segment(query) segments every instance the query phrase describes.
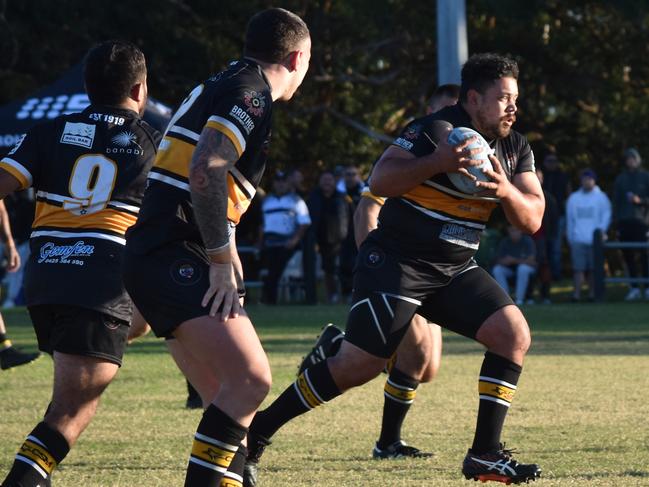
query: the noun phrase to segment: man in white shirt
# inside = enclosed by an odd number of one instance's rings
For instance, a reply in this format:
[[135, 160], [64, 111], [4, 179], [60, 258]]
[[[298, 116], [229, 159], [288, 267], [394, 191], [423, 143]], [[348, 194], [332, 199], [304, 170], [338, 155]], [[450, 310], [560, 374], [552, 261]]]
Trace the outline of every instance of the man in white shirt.
[[570, 195], [567, 202], [566, 214], [567, 230], [567, 239], [571, 249], [571, 258], [573, 270], [574, 286], [573, 301], [580, 301], [581, 289], [587, 275], [587, 280], [590, 300], [594, 298], [593, 280], [593, 246], [594, 232], [599, 229], [606, 235], [611, 219], [611, 204], [609, 198], [596, 184], [596, 173], [590, 169], [584, 169], [580, 176], [581, 188]]
[[268, 272], [264, 280], [263, 295], [263, 301], [267, 304], [276, 304], [278, 283], [288, 262], [291, 258], [311, 223], [309, 212], [304, 200], [294, 192], [290, 191], [291, 187], [285, 173], [277, 170], [273, 179], [273, 191], [267, 195], [262, 204], [263, 220], [263, 231], [262, 260]]

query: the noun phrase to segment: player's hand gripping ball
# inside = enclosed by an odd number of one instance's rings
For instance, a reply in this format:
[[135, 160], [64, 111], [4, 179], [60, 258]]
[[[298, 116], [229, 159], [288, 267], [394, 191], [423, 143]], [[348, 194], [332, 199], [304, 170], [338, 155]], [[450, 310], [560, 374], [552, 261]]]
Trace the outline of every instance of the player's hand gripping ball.
[[[474, 142], [466, 146], [470, 149], [481, 149], [480, 152], [473, 155], [472, 159], [484, 161], [480, 165], [467, 167], [467, 171], [474, 176], [479, 181], [490, 181], [491, 179], [483, 172], [483, 168], [494, 169], [488, 156], [494, 153], [485, 139], [476, 131], [466, 127], [457, 127], [452, 130], [448, 136], [448, 143], [452, 145], [456, 145], [471, 137], [475, 138]], [[458, 190], [465, 193], [472, 194], [485, 190], [476, 185], [476, 181], [459, 172], [453, 172], [447, 174], [450, 180]]]

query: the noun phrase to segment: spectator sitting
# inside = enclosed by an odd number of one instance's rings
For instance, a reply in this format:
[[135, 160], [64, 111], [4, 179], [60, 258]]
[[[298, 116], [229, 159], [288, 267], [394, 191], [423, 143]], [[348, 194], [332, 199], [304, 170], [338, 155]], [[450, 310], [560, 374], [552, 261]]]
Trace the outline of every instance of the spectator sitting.
[[262, 260], [269, 273], [264, 279], [263, 294], [263, 302], [273, 305], [277, 303], [277, 289], [279, 281], [289, 260], [293, 255], [311, 221], [305, 201], [295, 193], [290, 191], [290, 185], [284, 172], [277, 171], [274, 176], [272, 186], [272, 191], [267, 195], [262, 204], [263, 219], [264, 223], [263, 229]]
[[336, 181], [334, 175], [331, 171], [324, 171], [319, 177], [318, 186], [311, 194], [307, 203], [312, 221], [312, 226], [322, 261], [322, 268], [325, 274], [325, 285], [328, 302], [334, 304], [339, 302], [340, 298], [336, 278], [338, 274], [338, 264], [342, 243], [347, 237], [349, 229], [350, 209], [350, 204], [347, 199], [346, 195], [336, 190]]
[[[624, 154], [625, 170], [616, 177], [613, 206], [620, 242], [647, 242], [647, 235], [649, 219], [649, 172], [640, 168], [642, 160], [637, 150], [629, 147]], [[649, 266], [647, 249], [623, 249], [624, 257], [630, 278], [649, 277]], [[625, 299], [629, 301], [641, 299], [641, 291], [637, 285], [632, 284]], [[649, 285], [644, 291], [645, 299], [649, 299]]]
[[593, 274], [593, 248], [594, 232], [599, 229], [605, 234], [609, 226], [611, 218], [611, 205], [608, 197], [596, 184], [596, 173], [590, 169], [584, 169], [580, 176], [581, 188], [573, 193], [569, 197], [566, 210], [567, 232], [567, 238], [571, 251], [571, 256], [574, 284], [573, 301], [579, 301], [583, 284], [587, 277], [590, 301], [594, 299]]
[[511, 225], [507, 228], [508, 234], [499, 244], [496, 260], [496, 264], [493, 269], [493, 276], [503, 289], [509, 293], [509, 288], [508, 279], [515, 276], [515, 290], [516, 304], [521, 306], [524, 302], [531, 276], [536, 272], [536, 247], [531, 237], [527, 235], [523, 235], [522, 231]]

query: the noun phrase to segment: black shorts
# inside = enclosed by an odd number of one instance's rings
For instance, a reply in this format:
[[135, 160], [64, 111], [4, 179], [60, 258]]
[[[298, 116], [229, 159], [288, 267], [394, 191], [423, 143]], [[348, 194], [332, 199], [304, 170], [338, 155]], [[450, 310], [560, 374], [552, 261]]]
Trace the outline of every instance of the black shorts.
[[474, 339], [478, 330], [487, 318], [500, 308], [514, 303], [510, 297], [485, 270], [471, 263], [454, 277], [441, 283], [439, 276], [433, 276], [430, 269], [416, 265], [415, 261], [406, 262], [375, 244], [361, 246], [355, 270], [352, 303], [347, 322], [346, 340], [373, 355], [388, 358], [395, 352], [409, 325], [413, 315], [417, 313], [429, 321], [462, 335]]
[[51, 354], [55, 351], [62, 353], [100, 358], [121, 366], [129, 329], [129, 322], [108, 315], [91, 309], [71, 305], [49, 304], [42, 304], [27, 307], [38, 339], [39, 350]]
[[[151, 327], [155, 335], [159, 337], [171, 338], [174, 330], [184, 322], [208, 314], [210, 305], [203, 307], [201, 302], [209, 286], [209, 260], [199, 247], [183, 243], [172, 243], [143, 255], [131, 252], [126, 248], [124, 255], [123, 280], [126, 288], [136, 307]], [[246, 293], [242, 288], [239, 292], [240, 297]]]

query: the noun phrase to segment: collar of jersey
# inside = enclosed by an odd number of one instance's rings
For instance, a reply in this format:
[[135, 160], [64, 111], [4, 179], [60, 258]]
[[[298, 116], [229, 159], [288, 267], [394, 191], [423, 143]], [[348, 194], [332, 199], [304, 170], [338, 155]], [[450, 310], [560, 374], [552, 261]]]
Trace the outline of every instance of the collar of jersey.
[[255, 68], [258, 73], [268, 87], [268, 91], [272, 92], [272, 87], [263, 70], [259, 64], [255, 61], [249, 58], [242, 58], [241, 61], [249, 65], [253, 68]]
[[140, 118], [139, 114], [132, 110], [114, 106], [97, 104], [91, 104], [83, 110], [83, 114], [94, 112], [106, 113], [117, 114], [130, 117], [131, 118]]

